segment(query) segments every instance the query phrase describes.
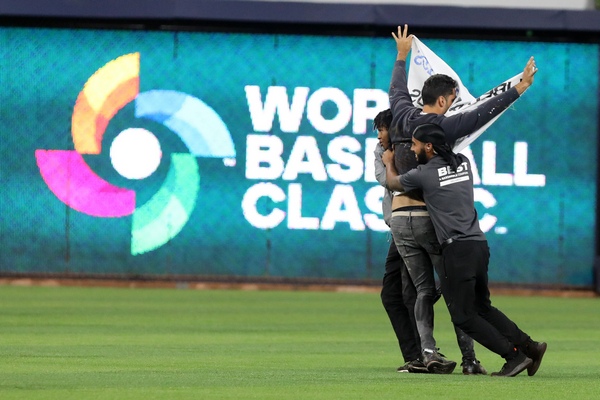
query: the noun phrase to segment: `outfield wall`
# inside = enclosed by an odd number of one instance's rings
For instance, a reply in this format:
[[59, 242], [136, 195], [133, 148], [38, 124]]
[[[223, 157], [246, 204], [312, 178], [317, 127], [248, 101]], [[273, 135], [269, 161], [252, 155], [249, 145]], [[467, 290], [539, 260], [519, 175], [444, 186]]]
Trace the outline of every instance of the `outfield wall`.
[[[380, 207], [382, 190], [374, 180], [372, 152], [377, 138], [371, 128], [373, 115], [387, 107], [387, 90], [396, 49], [392, 38], [375, 37], [132, 30], [108, 30], [5, 27], [0, 30], [0, 114], [0, 219], [0, 273], [175, 277], [179, 276], [252, 278], [265, 277], [360, 280], [380, 279], [389, 242]], [[453, 67], [473, 94], [479, 95], [521, 71], [529, 55], [534, 55], [540, 68], [534, 87], [469, 148], [480, 180], [476, 188], [477, 208], [492, 249], [490, 280], [499, 283], [592, 286], [595, 241], [598, 116], [598, 44], [425, 39], [425, 43]]]

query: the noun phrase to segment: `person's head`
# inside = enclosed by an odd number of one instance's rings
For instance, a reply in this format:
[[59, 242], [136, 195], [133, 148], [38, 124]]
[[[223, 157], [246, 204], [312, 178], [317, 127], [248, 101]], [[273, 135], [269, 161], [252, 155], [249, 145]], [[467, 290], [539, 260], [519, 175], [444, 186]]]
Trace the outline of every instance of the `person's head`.
[[427, 79], [424, 83], [421, 94], [424, 108], [428, 108], [428, 112], [431, 112], [439, 114], [444, 114], [446, 113], [457, 96], [457, 91], [458, 83], [452, 78], [443, 74], [434, 74]]
[[460, 162], [457, 156], [446, 141], [445, 131], [439, 125], [431, 123], [427, 123], [418, 126], [414, 129], [412, 137], [412, 144], [411, 149], [414, 152], [419, 164], [425, 164], [436, 155], [441, 156], [451, 166], [453, 170], [457, 169]]
[[390, 139], [389, 130], [391, 125], [392, 119], [392, 114], [390, 109], [379, 112], [374, 120], [373, 126], [378, 132], [378, 138], [379, 142], [386, 151], [390, 146]]
[[426, 164], [436, 153], [434, 145], [438, 146], [446, 143], [445, 138], [445, 134], [441, 127], [435, 124], [429, 123], [417, 126], [413, 132], [411, 150], [414, 152], [419, 164]]

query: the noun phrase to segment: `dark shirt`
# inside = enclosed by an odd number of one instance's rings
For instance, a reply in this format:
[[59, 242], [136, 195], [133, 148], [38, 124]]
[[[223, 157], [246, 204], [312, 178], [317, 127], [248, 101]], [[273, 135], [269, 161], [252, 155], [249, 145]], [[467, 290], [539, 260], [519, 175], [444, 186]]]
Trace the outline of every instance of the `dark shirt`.
[[[403, 174], [415, 168], [419, 165], [416, 159], [415, 154], [411, 149], [412, 142], [404, 140], [403, 141], [394, 145], [394, 162], [396, 169], [399, 174]], [[403, 194], [411, 199], [423, 202], [424, 200], [422, 190], [418, 189], [406, 191]]]
[[425, 123], [434, 123], [442, 127], [446, 135], [447, 141], [451, 146], [458, 139], [475, 132], [507, 108], [519, 98], [519, 94], [514, 87], [482, 103], [474, 109], [447, 117], [443, 115], [429, 113], [425, 115], [420, 108], [414, 106], [407, 86], [406, 61], [397, 60], [394, 66], [389, 92], [390, 106], [393, 117], [390, 132], [392, 143], [397, 143], [403, 140], [411, 139], [412, 132], [418, 126]]
[[480, 228], [477, 213], [474, 206], [473, 175], [471, 169], [471, 165], [466, 156], [458, 153], [461, 163], [457, 171], [452, 171], [448, 163], [440, 156], [433, 156], [428, 163], [420, 165], [415, 169], [401, 175], [400, 182], [406, 190], [422, 189], [426, 205], [437, 236], [438, 241], [442, 244], [448, 239], [459, 240], [470, 240], [485, 241], [486, 237]]

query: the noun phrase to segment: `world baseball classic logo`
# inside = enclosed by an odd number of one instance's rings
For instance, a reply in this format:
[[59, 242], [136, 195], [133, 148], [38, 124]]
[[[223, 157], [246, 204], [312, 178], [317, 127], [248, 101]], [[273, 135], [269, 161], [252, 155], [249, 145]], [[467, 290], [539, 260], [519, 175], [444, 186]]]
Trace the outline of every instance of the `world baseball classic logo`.
[[[35, 156], [42, 178], [55, 196], [68, 206], [82, 213], [99, 218], [119, 218], [132, 215], [131, 240], [131, 254], [136, 255], [155, 250], [173, 239], [184, 227], [195, 207], [200, 189], [200, 171], [196, 157], [232, 159], [237, 155], [229, 130], [218, 114], [202, 100], [185, 93], [169, 90], [152, 90], [140, 93], [140, 53], [134, 53], [121, 56], [109, 62], [95, 72], [87, 81], [78, 96], [73, 110], [71, 132], [75, 150], [35, 150]], [[97, 175], [85, 161], [82, 155], [100, 155], [102, 148], [103, 135], [112, 118], [125, 106], [134, 101], [135, 117], [148, 119], [161, 124], [180, 138], [188, 153], [171, 153], [169, 170], [162, 185], [150, 199], [141, 205], [136, 204], [136, 191], [113, 185]], [[162, 157], [161, 145], [155, 134], [143, 128], [131, 127], [120, 132], [110, 145], [110, 158], [113, 168], [125, 178], [140, 180], [151, 176], [159, 167]]]

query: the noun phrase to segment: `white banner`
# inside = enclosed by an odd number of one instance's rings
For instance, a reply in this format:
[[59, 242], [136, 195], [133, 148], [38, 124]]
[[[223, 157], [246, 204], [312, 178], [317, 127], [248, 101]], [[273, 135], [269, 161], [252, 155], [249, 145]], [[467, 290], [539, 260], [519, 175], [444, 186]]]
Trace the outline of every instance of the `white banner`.
[[[425, 45], [417, 38], [417, 37], [413, 37], [410, 63], [407, 83], [409, 92], [413, 98], [413, 104], [418, 107], [422, 107], [421, 91], [424, 81], [430, 76], [434, 74], [444, 74], [450, 76], [458, 82], [458, 91], [456, 99], [446, 114], [447, 116], [468, 111], [476, 107], [481, 103], [486, 101], [508, 90], [515, 85], [521, 80], [522, 72], [515, 76], [505, 81], [476, 98], [472, 96], [459, 77], [453, 69]], [[456, 141], [453, 150], [458, 153], [464, 149], [475, 140], [504, 113], [504, 111], [478, 130]], [[419, 96], [413, 96], [416, 92]]]

